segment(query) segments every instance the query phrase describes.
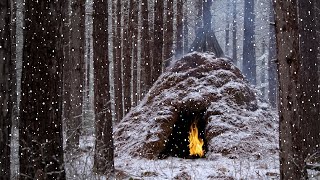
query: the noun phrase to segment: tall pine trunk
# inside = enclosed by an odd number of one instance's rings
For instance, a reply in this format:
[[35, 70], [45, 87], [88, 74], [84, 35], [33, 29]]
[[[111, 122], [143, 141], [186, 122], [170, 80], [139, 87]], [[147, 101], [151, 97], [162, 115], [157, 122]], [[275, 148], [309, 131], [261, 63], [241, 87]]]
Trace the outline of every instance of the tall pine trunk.
[[83, 91], [84, 83], [84, 57], [85, 35], [85, 31], [84, 27], [85, 21], [85, 0], [69, 0], [71, 9], [70, 16], [68, 17], [69, 23], [69, 38], [67, 37], [69, 41], [68, 55], [68, 59], [65, 59], [64, 64], [64, 104], [64, 115], [66, 122], [66, 137], [67, 135], [66, 148], [69, 150], [75, 150], [79, 148], [79, 140], [81, 128], [82, 118]]
[[183, 0], [177, 0], [177, 12], [176, 19], [177, 23], [176, 38], [176, 45], [175, 56], [178, 58], [182, 56], [183, 54]]
[[255, 18], [254, 9], [254, 0], [245, 0], [244, 9], [244, 27], [243, 54], [243, 72], [247, 79], [252, 85], [256, 85], [256, 68], [255, 49], [255, 41], [254, 34], [255, 36], [254, 27]]
[[150, 38], [149, 29], [149, 21], [148, 0], [142, 0], [141, 7], [142, 15], [141, 19], [142, 23], [141, 38], [141, 73], [140, 71], [141, 77], [140, 82], [141, 96], [143, 97], [148, 91], [151, 87], [152, 85], [151, 68], [152, 60], [150, 54], [151, 49], [150, 46]]
[[162, 0], [155, 0], [154, 11], [154, 31], [153, 36], [154, 34], [153, 45], [153, 54], [152, 73], [152, 83], [154, 83], [162, 73], [162, 67], [163, 59], [162, 61], [163, 49], [163, 23], [164, 1]]
[[197, 10], [196, 17], [195, 30], [195, 34], [199, 34], [198, 33], [199, 28], [203, 27], [203, 0], [196, 0], [195, 6], [196, 12]]
[[269, 19], [270, 23], [269, 34], [269, 48], [268, 67], [268, 80], [269, 88], [268, 95], [269, 101], [272, 107], [275, 108], [276, 108], [277, 104], [277, 93], [278, 81], [277, 76], [276, 53], [276, 45], [275, 32], [275, 28], [274, 21], [275, 23], [274, 14], [274, 10], [272, 0], [270, 0], [270, 10]]
[[124, 105], [124, 112], [126, 115], [129, 111], [131, 107], [131, 100], [132, 102], [131, 95], [131, 81], [132, 75], [131, 71], [132, 59], [132, 40], [133, 32], [134, 28], [132, 20], [132, 14], [133, 10], [132, 8], [133, 0], [130, 0], [126, 2], [125, 6], [125, 10], [124, 25], [128, 24], [128, 26], [126, 26], [124, 30], [123, 45], [123, 51], [124, 55], [123, 62], [123, 85]]
[[211, 24], [212, 16], [211, 12], [212, 0], [203, 0], [203, 4], [202, 2], [203, 8], [202, 6], [203, 12], [202, 11], [203, 15], [203, 27], [205, 32], [210, 32], [212, 29]]
[[166, 18], [164, 34], [164, 60], [167, 60], [172, 57], [173, 37], [173, 14], [174, 16], [173, 7], [173, 0], [167, 0], [166, 9]]
[[315, 23], [311, 23], [315, 17], [314, 7], [315, 1], [302, 1], [298, 3], [297, 1], [284, 0], [275, 2], [276, 17], [276, 39], [278, 51], [277, 55], [278, 63], [278, 74], [280, 86], [279, 93], [280, 143], [280, 179], [307, 179], [306, 162], [310, 156], [319, 149], [320, 143], [320, 136], [319, 131], [320, 127], [319, 105], [317, 101], [319, 94], [317, 91], [318, 80], [317, 71], [317, 60], [319, 39], [316, 38], [316, 27]]
[[25, 1], [25, 30], [23, 54], [23, 63], [21, 87], [21, 118], [19, 127], [20, 143], [19, 149], [20, 159], [20, 178], [24, 179], [28, 177], [36, 179], [65, 179], [65, 175], [63, 158], [62, 127], [62, 73], [63, 51], [61, 36], [62, 18], [64, 1]]
[[312, 0], [308, 1], [298, 1], [299, 24], [300, 50], [301, 64], [299, 68], [299, 72], [298, 81], [300, 82], [299, 86], [301, 102], [302, 102], [301, 108], [299, 108], [299, 113], [302, 121], [301, 125], [303, 125], [301, 129], [303, 134], [304, 152], [303, 157], [308, 158], [315, 153], [318, 153], [318, 157], [320, 158], [320, 116], [319, 91], [319, 81], [318, 66], [319, 62], [318, 57], [319, 52], [318, 48], [320, 40], [317, 36], [317, 32], [318, 28], [315, 22], [315, 17], [320, 15], [316, 11], [316, 4], [318, 0]]
[[0, 38], [0, 100], [0, 175], [1, 179], [10, 179], [10, 143], [11, 133], [12, 117], [13, 101], [12, 97], [14, 89], [14, 87], [11, 81], [12, 76], [15, 71], [13, 62], [11, 58], [11, 34], [10, 30], [11, 14], [11, 4], [10, 0], [5, 0], [0, 2]]
[[188, 10], [188, 5], [187, 0], [184, 0], [184, 7], [183, 24], [183, 43], [184, 49], [183, 47], [184, 54], [188, 53], [189, 51], [189, 27], [188, 14], [189, 8]]
[[121, 8], [121, 0], [117, 0], [116, 3], [115, 13], [116, 19], [116, 26], [113, 28], [117, 28], [115, 30], [116, 34], [114, 34], [114, 49], [115, 53], [114, 70], [114, 82], [115, 110], [115, 116], [116, 122], [118, 122], [122, 119], [123, 115], [123, 111], [122, 92], [122, 68], [121, 59], [122, 61], [121, 52], [121, 21], [122, 17]]
[[233, 0], [232, 7], [232, 14], [233, 18], [232, 27], [232, 39], [233, 37], [232, 44], [232, 58], [234, 63], [237, 64], [237, 3], [236, 5], [237, 1], [238, 0]]
[[133, 7], [132, 18], [132, 22], [134, 26], [133, 31], [133, 50], [132, 68], [133, 66], [132, 73], [132, 77], [133, 75], [132, 82], [132, 95], [133, 93], [132, 105], [135, 106], [137, 105], [139, 98], [141, 93], [138, 92], [138, 85], [139, 87], [138, 78], [138, 32], [139, 34], [138, 27], [138, 3], [137, 1], [133, 1]]
[[94, 169], [97, 173], [107, 175], [107, 177], [112, 177], [114, 173], [113, 147], [112, 128], [112, 121], [111, 106], [109, 73], [108, 48], [108, 13], [107, 9], [108, 5], [108, 1], [102, 0], [94, 0], [93, 7], [93, 30], [94, 72], [94, 95], [95, 117], [95, 129], [96, 139], [95, 144], [94, 165]]
[[229, 55], [230, 43], [230, 20], [229, 16], [230, 12], [231, 0], [227, 0], [226, 16], [226, 27], [225, 31], [226, 35], [225, 40], [225, 54], [228, 55]]

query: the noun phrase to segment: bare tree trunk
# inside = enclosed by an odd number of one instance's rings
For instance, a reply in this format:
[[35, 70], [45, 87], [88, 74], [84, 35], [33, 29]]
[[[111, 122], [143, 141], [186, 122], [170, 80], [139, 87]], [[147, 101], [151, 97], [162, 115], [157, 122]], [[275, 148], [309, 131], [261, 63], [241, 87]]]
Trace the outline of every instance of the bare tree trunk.
[[299, 93], [297, 87], [298, 74], [296, 74], [300, 62], [299, 51], [299, 40], [297, 6], [296, 1], [285, 0], [280, 3], [280, 1], [275, 3], [276, 17], [276, 34], [278, 51], [277, 58], [279, 62], [278, 66], [279, 72], [279, 82], [280, 86], [279, 93], [279, 110], [280, 132], [280, 171], [281, 179], [305, 179], [306, 175], [304, 159], [302, 153], [302, 139], [300, 118], [298, 113], [299, 103], [298, 97]]
[[139, 97], [138, 90], [138, 85], [139, 87], [138, 80], [138, 32], [138, 2], [136, 1], [133, 2], [132, 22], [134, 26], [133, 31], [133, 57], [132, 61], [133, 65], [132, 64], [133, 70], [132, 69], [133, 73], [132, 75], [133, 77], [133, 88], [132, 90], [133, 98], [132, 102], [133, 101], [132, 105], [135, 106], [137, 105]]
[[172, 54], [173, 48], [172, 50], [173, 44], [173, 18], [174, 14], [173, 7], [173, 0], [167, 0], [166, 14], [166, 18], [164, 34], [164, 60], [167, 60], [172, 57], [173, 53]]
[[65, 175], [63, 158], [62, 127], [62, 70], [63, 50], [61, 36], [62, 18], [64, 1], [25, 1], [25, 34], [24, 39], [22, 80], [21, 89], [22, 87], [21, 106], [21, 119], [19, 127], [20, 143], [19, 151], [20, 157], [20, 179], [30, 178], [57, 179], [65, 179]]
[[247, 79], [252, 85], [256, 85], [256, 69], [255, 48], [254, 43], [255, 45], [255, 41], [254, 34], [255, 36], [254, 27], [255, 16], [254, 13], [254, 0], [245, 0], [244, 13], [244, 33], [243, 48], [244, 46], [243, 50], [243, 72]]
[[275, 23], [274, 14], [274, 10], [272, 0], [270, 0], [270, 10], [269, 19], [270, 23], [269, 42], [269, 48], [268, 67], [268, 80], [269, 88], [268, 95], [269, 101], [272, 107], [275, 108], [276, 108], [277, 104], [277, 96], [278, 84], [276, 64], [276, 47], [275, 30], [274, 21]]
[[10, 140], [12, 120], [13, 99], [12, 98], [13, 85], [10, 81], [14, 72], [14, 64], [11, 58], [11, 34], [10, 30], [11, 14], [11, 4], [10, 0], [5, 0], [0, 2], [0, 30], [0, 66], [0, 177], [5, 180], [10, 178]]
[[182, 9], [184, 9], [183, 22], [183, 38], [184, 54], [188, 53], [189, 51], [189, 27], [188, 16], [188, 12], [189, 10], [187, 6], [188, 6], [187, 0], [184, 0], [184, 6], [186, 6]]
[[132, 7], [133, 0], [130, 0], [125, 2], [125, 9], [124, 24], [127, 25], [124, 30], [123, 45], [124, 60], [123, 61], [123, 84], [124, 104], [124, 112], [126, 115], [129, 111], [131, 107], [131, 80], [132, 76], [131, 72], [132, 58], [132, 47], [133, 49], [132, 42], [133, 32], [134, 28], [132, 20], [133, 11]]
[[177, 25], [176, 38], [176, 46], [175, 55], [177, 59], [183, 55], [183, 22], [183, 0], [177, 0], [177, 10], [176, 21]]
[[162, 61], [163, 49], [163, 20], [164, 4], [163, 0], [155, 0], [154, 13], [154, 31], [153, 54], [152, 73], [152, 83], [154, 83], [162, 73], [162, 67], [163, 59]]
[[226, 16], [226, 26], [225, 33], [226, 31], [225, 46], [225, 54], [228, 55], [229, 55], [230, 41], [230, 20], [229, 16], [230, 12], [231, 0], [227, 0]]
[[114, 40], [115, 40], [114, 49], [116, 51], [114, 65], [114, 77], [115, 105], [115, 116], [116, 122], [118, 122], [122, 119], [123, 115], [123, 111], [122, 92], [122, 76], [121, 51], [121, 4], [122, 0], [117, 0], [116, 7], [116, 32]]
[[[320, 42], [320, 1], [316, 1], [315, 6], [315, 12], [316, 16], [315, 21], [316, 19], [316, 23], [317, 31], [316, 29], [317, 38]], [[318, 57], [317, 55], [318, 63], [318, 84], [320, 84], [320, 46], [318, 46]], [[318, 86], [318, 100], [317, 104], [319, 107], [320, 103], [320, 86]], [[320, 109], [318, 113], [320, 114]]]
[[109, 71], [108, 50], [108, 13], [107, 9], [108, 5], [108, 1], [102, 0], [94, 0], [93, 7], [93, 48], [94, 54], [94, 93], [95, 115], [95, 124], [96, 138], [95, 145], [94, 164], [94, 168], [95, 172], [102, 174], [107, 175], [107, 177], [113, 177], [114, 171], [113, 149], [112, 126], [111, 103], [110, 92]]
[[196, 4], [195, 4], [197, 12], [196, 15], [195, 34], [199, 34], [198, 33], [199, 28], [203, 27], [203, 0], [196, 0]]
[[298, 110], [302, 121], [301, 125], [303, 125], [301, 129], [303, 134], [304, 156], [306, 158], [317, 152], [320, 153], [320, 116], [319, 93], [318, 89], [320, 85], [319, 83], [318, 66], [319, 62], [317, 57], [319, 52], [318, 48], [320, 41], [317, 36], [317, 32], [318, 28], [314, 20], [318, 15], [315, 10], [315, 7], [318, 0], [311, 0], [309, 1], [298, 1], [299, 31], [300, 43], [300, 47], [301, 64], [298, 68], [300, 73], [298, 77], [299, 84], [300, 96], [302, 104]]
[[206, 32], [210, 32], [212, 29], [211, 24], [212, 16], [211, 12], [212, 0], [203, 0], [203, 23], [204, 31]]
[[234, 64], [237, 64], [237, 8], [236, 10], [237, 4], [236, 6], [237, 0], [233, 0], [233, 7], [232, 14], [233, 18], [232, 27], [232, 39], [233, 37], [232, 46], [232, 52], [233, 50], [232, 55], [233, 53], [232, 57]]
[[279, 94], [280, 141], [280, 179], [307, 179], [306, 162], [309, 156], [316, 151], [319, 147], [320, 136], [319, 131], [320, 127], [319, 118], [319, 104], [317, 104], [318, 95], [317, 90], [318, 80], [317, 73], [317, 59], [319, 39], [316, 38], [315, 23], [310, 23], [315, 17], [314, 9], [315, 1], [301, 2], [286, 0], [275, 2], [276, 18], [276, 33], [278, 52], [277, 56], [278, 58], [279, 81], [280, 85]]
[[152, 58], [151, 60], [150, 53], [150, 47], [149, 20], [148, 1], [149, 0], [142, 0], [141, 7], [142, 15], [141, 19], [142, 23], [141, 38], [141, 73], [140, 71], [141, 77], [140, 81], [141, 97], [145, 95], [152, 85], [151, 70]]
[[65, 59], [64, 66], [65, 87], [64, 102], [64, 114], [66, 122], [66, 134], [67, 138], [66, 145], [68, 150], [77, 150], [79, 147], [79, 140], [81, 128], [82, 118], [83, 91], [84, 83], [84, 57], [85, 35], [84, 23], [85, 19], [85, 0], [70, 0], [71, 11], [69, 18], [70, 23], [69, 28], [69, 48], [68, 59]]

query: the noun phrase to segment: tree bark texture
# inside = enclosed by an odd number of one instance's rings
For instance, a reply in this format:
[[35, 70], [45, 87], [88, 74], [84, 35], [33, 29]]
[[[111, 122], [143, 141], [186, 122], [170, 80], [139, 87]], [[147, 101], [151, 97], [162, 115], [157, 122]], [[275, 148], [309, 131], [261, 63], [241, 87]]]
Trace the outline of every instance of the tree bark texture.
[[183, 25], [183, 36], [184, 50], [183, 50], [185, 55], [186, 54], [189, 52], [189, 29], [188, 12], [189, 10], [187, 0], [184, 0], [184, 8]]
[[123, 115], [123, 111], [122, 92], [122, 71], [122, 65], [121, 60], [122, 62], [121, 43], [121, 19], [122, 15], [121, 10], [121, 0], [117, 0], [116, 5], [115, 14], [116, 12], [116, 25], [114, 28], [116, 27], [116, 32], [114, 40], [114, 51], [116, 51], [115, 55], [114, 68], [114, 85], [115, 111], [115, 116], [116, 122], [118, 122], [122, 119]]
[[142, 0], [141, 7], [141, 12], [142, 10], [141, 17], [142, 24], [141, 35], [141, 73], [140, 71], [141, 77], [140, 82], [141, 98], [146, 94], [151, 87], [152, 85], [151, 68], [152, 60], [150, 54], [150, 50], [151, 50], [150, 46], [150, 42], [149, 25], [149, 17], [148, 4], [148, 0]]
[[204, 31], [208, 33], [209, 32], [212, 30], [211, 24], [212, 16], [211, 12], [212, 0], [203, 0], [203, 8], [202, 6], [203, 12], [203, 25]]
[[196, 34], [198, 33], [198, 29], [203, 27], [203, 0], [196, 0], [195, 4], [195, 8], [197, 12], [196, 15], [195, 31], [195, 35]]
[[93, 30], [94, 72], [94, 95], [95, 117], [95, 129], [96, 139], [95, 144], [94, 165], [94, 169], [97, 173], [106, 175], [109, 177], [113, 176], [114, 172], [113, 148], [112, 127], [111, 103], [110, 92], [109, 70], [108, 51], [108, 13], [107, 9], [108, 5], [108, 1], [102, 0], [94, 0], [93, 7]]
[[225, 40], [225, 54], [228, 55], [229, 55], [230, 43], [230, 20], [229, 16], [230, 12], [231, 0], [227, 0], [226, 16], [226, 27], [225, 31], [226, 35]]
[[318, 52], [316, 44], [319, 44], [319, 39], [316, 38], [315, 23], [310, 23], [315, 16], [314, 9], [314, 5], [315, 1], [295, 1], [286, 0], [284, 1], [275, 1], [276, 21], [276, 34], [278, 51], [277, 55], [278, 61], [278, 74], [280, 86], [279, 95], [280, 141], [280, 179], [307, 179], [306, 162], [309, 156], [319, 149], [319, 142], [320, 136], [319, 131], [320, 127], [319, 118], [319, 106], [316, 102], [318, 98], [317, 87], [318, 83], [317, 70], [317, 56]]
[[176, 48], [175, 53], [176, 58], [180, 58], [183, 54], [183, 0], [177, 0], [177, 12], [176, 19], [177, 23], [176, 40]]
[[154, 11], [154, 31], [153, 54], [152, 73], [152, 84], [156, 81], [161, 74], [162, 72], [162, 67], [163, 59], [162, 61], [163, 49], [163, 26], [164, 2], [163, 0], [155, 0]]
[[132, 22], [134, 27], [133, 30], [133, 50], [132, 68], [133, 66], [132, 73], [132, 93], [133, 97], [132, 101], [132, 105], [135, 106], [137, 105], [139, 98], [139, 97], [141, 93], [138, 92], [138, 85], [139, 87], [138, 78], [138, 35], [139, 31], [138, 30], [138, 3], [137, 1], [133, 1], [133, 2]]
[[124, 18], [124, 24], [127, 25], [124, 30], [123, 45], [124, 60], [123, 61], [123, 84], [124, 104], [124, 112], [126, 115], [129, 111], [131, 107], [131, 100], [132, 102], [131, 95], [131, 81], [132, 75], [131, 71], [132, 59], [132, 47], [133, 49], [132, 43], [133, 31], [135, 27], [133, 26], [132, 17], [133, 0], [128, 0], [130, 1], [126, 2], [127, 6], [125, 9], [126, 14]]
[[65, 59], [64, 66], [64, 80], [65, 84], [64, 93], [64, 114], [66, 122], [66, 134], [67, 138], [66, 145], [68, 150], [74, 150], [79, 148], [79, 139], [81, 131], [82, 115], [83, 94], [82, 94], [84, 86], [84, 65], [85, 67], [84, 58], [85, 34], [84, 23], [85, 25], [85, 0], [70, 0], [71, 11], [69, 18], [69, 49], [68, 59]]
[[273, 108], [276, 108], [277, 104], [278, 85], [277, 73], [276, 54], [276, 46], [275, 27], [274, 23], [275, 21], [273, 4], [272, 1], [274, 0], [270, 0], [270, 10], [269, 19], [270, 23], [269, 47], [268, 68], [268, 75], [269, 89], [268, 94], [269, 102]]
[[62, 127], [62, 78], [63, 50], [61, 37], [62, 31], [62, 18], [64, 1], [26, 1], [25, 6], [25, 23], [23, 57], [23, 63], [21, 87], [22, 91], [21, 102], [21, 117], [19, 129], [19, 141], [20, 145], [19, 149], [20, 159], [20, 179], [38, 178], [49, 179], [65, 179], [65, 175], [63, 158]]
[[10, 30], [11, 12], [11, 4], [10, 0], [5, 0], [0, 2], [0, 179], [9, 180], [10, 178], [10, 140], [12, 120], [13, 99], [12, 98], [14, 87], [11, 82], [12, 74], [15, 70], [14, 69], [14, 64], [11, 58], [11, 34]]
[[232, 44], [232, 59], [235, 65], [236, 63], [237, 65], [237, 0], [233, 0], [232, 7], [233, 5], [232, 14], [233, 18], [232, 27], [232, 39], [233, 37]]
[[318, 47], [320, 42], [320, 40], [317, 36], [317, 32], [318, 28], [315, 22], [316, 16], [320, 16], [316, 13], [315, 8], [317, 0], [304, 1], [300, 0], [298, 2], [299, 29], [300, 41], [300, 50], [301, 64], [299, 68], [299, 72], [298, 81], [300, 82], [299, 86], [301, 102], [301, 108], [299, 108], [299, 114], [301, 114], [303, 139], [304, 147], [304, 157], [309, 158], [313, 154], [317, 152], [320, 153], [320, 120], [319, 91], [319, 81], [318, 66], [319, 62], [317, 58], [319, 53]]
[[254, 11], [254, 0], [245, 0], [244, 11], [244, 30], [243, 51], [243, 72], [246, 77], [246, 78], [252, 85], [256, 85], [256, 67], [255, 48], [255, 41], [254, 34], [255, 36], [254, 27], [255, 16]]
[[172, 57], [173, 53], [172, 54], [173, 48], [172, 50], [173, 44], [173, 19], [174, 15], [173, 6], [173, 0], [167, 0], [166, 9], [166, 18], [164, 34], [164, 59], [165, 61]]

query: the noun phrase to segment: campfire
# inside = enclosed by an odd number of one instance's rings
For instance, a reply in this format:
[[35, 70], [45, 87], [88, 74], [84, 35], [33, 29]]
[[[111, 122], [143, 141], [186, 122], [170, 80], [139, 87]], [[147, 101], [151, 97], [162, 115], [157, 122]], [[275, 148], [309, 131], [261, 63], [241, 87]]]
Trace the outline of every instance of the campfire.
[[204, 143], [204, 141], [200, 138], [198, 136], [198, 129], [195, 121], [191, 126], [190, 128], [189, 143], [189, 151], [191, 156], [198, 156], [203, 157], [204, 153], [203, 147]]
[[184, 111], [180, 112], [178, 121], [173, 125], [172, 132], [167, 140], [165, 149], [160, 153], [159, 158], [165, 158], [169, 156], [184, 158], [201, 158], [205, 156], [206, 143], [205, 138], [205, 128], [204, 111], [196, 112]]

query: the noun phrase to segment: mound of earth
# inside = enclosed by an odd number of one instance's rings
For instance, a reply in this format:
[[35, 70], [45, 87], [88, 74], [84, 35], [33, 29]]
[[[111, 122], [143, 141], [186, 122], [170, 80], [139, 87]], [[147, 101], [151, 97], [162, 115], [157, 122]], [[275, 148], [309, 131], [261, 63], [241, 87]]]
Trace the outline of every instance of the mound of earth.
[[191, 53], [172, 63], [158, 79], [145, 97], [137, 107], [133, 108], [115, 128], [114, 136], [115, 140], [115, 156], [125, 156], [138, 157], [150, 159], [157, 159], [161, 153], [165, 150], [168, 139], [173, 132], [173, 126], [177, 123], [181, 112], [202, 112], [204, 122], [205, 122], [206, 159], [214, 159], [217, 153], [229, 158], [247, 157], [257, 159], [267, 156], [270, 152], [274, 153], [278, 146], [277, 123], [276, 115], [271, 111], [265, 103], [261, 103], [257, 97], [256, 90], [249, 85], [245, 80], [239, 69], [229, 60], [225, 58], [216, 58], [213, 54], [203, 53]]

